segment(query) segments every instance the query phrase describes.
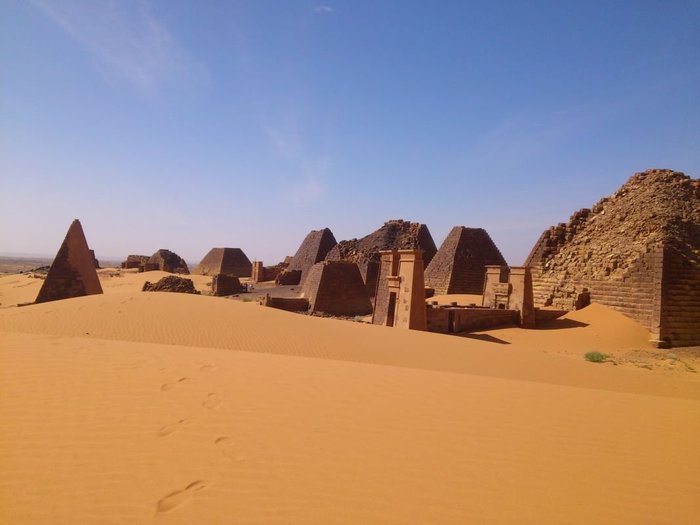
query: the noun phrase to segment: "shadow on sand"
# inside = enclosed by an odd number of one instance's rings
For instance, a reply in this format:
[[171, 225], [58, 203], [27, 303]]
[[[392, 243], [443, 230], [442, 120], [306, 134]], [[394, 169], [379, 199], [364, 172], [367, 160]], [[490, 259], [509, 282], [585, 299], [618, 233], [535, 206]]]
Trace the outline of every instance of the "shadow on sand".
[[551, 320], [543, 321], [537, 325], [536, 330], [559, 330], [564, 329], [579, 328], [588, 326], [588, 323], [583, 322], [569, 319], [553, 319]]
[[486, 334], [481, 333], [477, 334], [469, 333], [459, 333], [455, 334], [450, 334], [465, 338], [478, 340], [486, 342], [501, 344], [511, 344], [511, 343], [502, 339]]

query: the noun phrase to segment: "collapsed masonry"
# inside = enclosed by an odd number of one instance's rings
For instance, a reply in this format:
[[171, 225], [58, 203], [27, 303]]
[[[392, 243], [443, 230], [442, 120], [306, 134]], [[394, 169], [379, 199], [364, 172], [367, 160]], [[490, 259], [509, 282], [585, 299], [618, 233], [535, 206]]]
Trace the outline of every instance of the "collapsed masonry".
[[150, 257], [145, 255], [128, 255], [125, 261], [121, 262], [121, 269], [130, 269], [137, 268], [142, 269], [148, 261]]
[[374, 298], [376, 292], [381, 258], [380, 252], [387, 250], [422, 250], [422, 258], [425, 267], [431, 261], [437, 251], [434, 241], [426, 225], [402, 220], [390, 220], [374, 232], [360, 239], [341, 241], [328, 253], [326, 260], [341, 260], [355, 262], [358, 266], [369, 295]]
[[525, 264], [533, 268], [534, 300], [536, 306], [550, 305], [566, 309], [574, 308], [582, 293], [590, 293], [590, 300], [609, 306], [634, 319], [650, 330], [653, 340], [660, 346], [683, 346], [700, 344], [700, 181], [671, 170], [652, 169], [633, 175], [614, 195], [602, 199], [591, 209], [583, 209], [575, 213], [568, 223], [551, 227], [543, 233], [533, 248]]
[[485, 272], [487, 265], [506, 265], [506, 261], [486, 231], [481, 228], [467, 228], [463, 226], [455, 226], [451, 231], [425, 270], [425, 276], [426, 286], [435, 290], [435, 295], [450, 294], [479, 294], [483, 293]]
[[183, 274], [188, 274], [190, 273], [186, 262], [181, 257], [167, 249], [160, 249], [154, 253], [139, 271], [153, 271], [158, 270], [170, 273]]
[[56, 256], [53, 261], [36, 299], [35, 303], [40, 303], [95, 294], [103, 293], [95, 267], [95, 260], [94, 255], [89, 248], [80, 222], [76, 219], [72, 222]]

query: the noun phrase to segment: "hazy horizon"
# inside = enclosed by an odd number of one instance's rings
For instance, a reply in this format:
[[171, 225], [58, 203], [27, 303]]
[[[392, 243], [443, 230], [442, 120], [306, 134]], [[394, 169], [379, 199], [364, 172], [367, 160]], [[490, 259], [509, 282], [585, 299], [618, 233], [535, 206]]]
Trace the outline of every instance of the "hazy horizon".
[[396, 218], [427, 224], [438, 247], [454, 225], [485, 228], [510, 264], [521, 265], [542, 231], [617, 190], [634, 172], [667, 167], [697, 178], [700, 168], [700, 3], [694, 0], [667, 2], [460, 2], [268, 1], [195, 4], [185, 1], [32, 0], [27, 2], [0, 1], [0, 64], [4, 73], [0, 96], [0, 252], [53, 258], [73, 218], [79, 218], [97, 258], [114, 259], [166, 248], [195, 263], [213, 246], [241, 247], [250, 258], [273, 264], [294, 253], [308, 231], [329, 226], [338, 240], [361, 237]]

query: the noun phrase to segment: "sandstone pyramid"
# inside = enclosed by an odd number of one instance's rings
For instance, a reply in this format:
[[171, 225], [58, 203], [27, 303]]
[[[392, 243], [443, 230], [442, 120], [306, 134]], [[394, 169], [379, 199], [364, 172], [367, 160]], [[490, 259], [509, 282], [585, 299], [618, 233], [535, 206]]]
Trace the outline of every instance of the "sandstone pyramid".
[[357, 263], [368, 292], [371, 296], [375, 295], [378, 274], [381, 258], [379, 252], [383, 250], [419, 249], [423, 250], [423, 260], [426, 267], [437, 251], [434, 241], [426, 225], [402, 220], [390, 220], [374, 232], [360, 239], [341, 241], [327, 255], [326, 260], [343, 260]]
[[542, 234], [533, 248], [525, 264], [532, 267], [536, 306], [551, 305], [570, 309], [583, 289], [589, 289], [591, 301], [605, 304], [635, 319], [652, 332], [652, 339], [663, 345], [683, 346], [700, 344], [700, 181], [671, 170], [652, 169], [632, 176], [614, 195], [602, 199], [590, 209], [583, 209], [575, 213], [568, 223], [551, 227]]
[[357, 264], [347, 261], [322, 261], [312, 266], [307, 277], [302, 289], [302, 295], [309, 300], [309, 313], [320, 312], [332, 315], [352, 316], [361, 315], [366, 315], [372, 312], [372, 305], [364, 283], [360, 274]]
[[425, 282], [426, 286], [434, 289], [436, 294], [483, 294], [486, 265], [498, 265], [505, 266], [506, 262], [486, 231], [481, 228], [467, 228], [463, 226], [454, 226], [426, 269], [425, 274]]
[[103, 293], [99, 279], [96, 272], [94, 256], [88, 247], [80, 222], [76, 219], [72, 223], [60, 248], [51, 266], [35, 302], [40, 303], [63, 299]]
[[313, 265], [325, 259], [327, 254], [337, 243], [332, 231], [328, 228], [324, 228], [320, 230], [313, 230], [306, 236], [284, 272], [288, 276], [280, 279], [285, 284], [296, 284], [303, 283], [309, 271]]
[[181, 274], [188, 274], [190, 273], [186, 262], [181, 257], [167, 249], [160, 249], [151, 256], [146, 264], [147, 269], [157, 269], [165, 272]]
[[223, 274], [238, 277], [250, 277], [252, 272], [252, 264], [244, 252], [239, 248], [212, 248], [205, 256], [193, 272], [194, 274], [209, 275]]

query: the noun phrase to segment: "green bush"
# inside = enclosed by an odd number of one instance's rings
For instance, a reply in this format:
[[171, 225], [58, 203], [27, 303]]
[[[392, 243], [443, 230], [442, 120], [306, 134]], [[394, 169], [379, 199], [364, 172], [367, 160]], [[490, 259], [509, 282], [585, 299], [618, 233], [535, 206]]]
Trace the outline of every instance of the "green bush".
[[597, 351], [590, 351], [585, 354], [584, 357], [586, 360], [591, 362], [598, 363], [605, 362], [607, 359], [607, 355]]

